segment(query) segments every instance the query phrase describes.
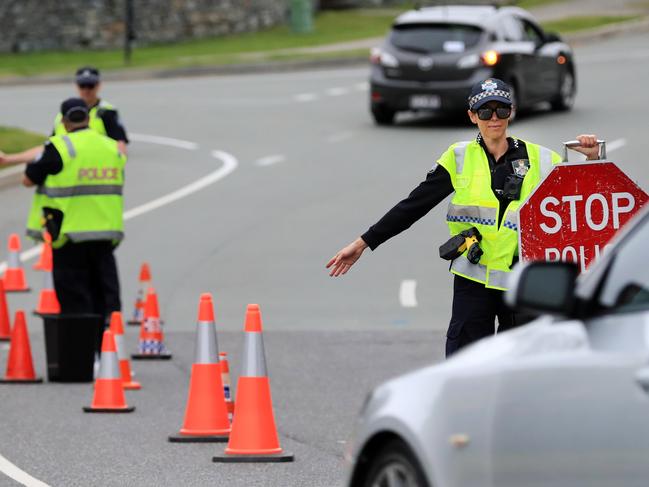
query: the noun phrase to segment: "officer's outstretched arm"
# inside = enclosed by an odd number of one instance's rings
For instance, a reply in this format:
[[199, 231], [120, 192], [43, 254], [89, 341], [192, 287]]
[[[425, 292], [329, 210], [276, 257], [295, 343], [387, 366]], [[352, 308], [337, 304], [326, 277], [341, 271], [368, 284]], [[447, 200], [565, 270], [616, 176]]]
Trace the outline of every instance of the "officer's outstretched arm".
[[351, 267], [361, 256], [363, 252], [368, 246], [363, 239], [359, 237], [351, 243], [342, 249], [327, 263], [326, 268], [331, 269], [329, 276], [336, 277], [346, 274]]
[[28, 149], [22, 152], [13, 154], [5, 154], [2, 152], [0, 152], [0, 165], [9, 165], [26, 164], [31, 162], [35, 160], [40, 156], [44, 149], [44, 146], [41, 145]]
[[583, 154], [587, 156], [587, 160], [597, 160], [599, 157], [599, 146], [597, 142], [598, 138], [595, 134], [583, 134], [576, 137], [576, 140], [580, 141], [580, 146], [574, 147], [570, 147], [574, 150]]

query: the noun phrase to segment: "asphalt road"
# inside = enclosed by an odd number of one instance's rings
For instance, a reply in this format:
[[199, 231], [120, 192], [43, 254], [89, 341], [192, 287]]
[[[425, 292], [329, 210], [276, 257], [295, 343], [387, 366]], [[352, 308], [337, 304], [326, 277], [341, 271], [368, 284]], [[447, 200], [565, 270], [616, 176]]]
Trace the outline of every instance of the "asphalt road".
[[[133, 138], [127, 170], [126, 208], [132, 210], [126, 225], [127, 238], [118, 251], [125, 311], [131, 312], [140, 262], [150, 261], [174, 361], [133, 364], [144, 390], [127, 393], [137, 412], [119, 417], [83, 415], [80, 408], [92, 399], [89, 385], [1, 386], [0, 393], [0, 455], [49, 486], [130, 485], [339, 486], [343, 476], [343, 449], [364, 396], [374, 384], [419, 365], [442, 360], [443, 334], [450, 314], [451, 279], [446, 264], [435, 257], [435, 248], [447, 238], [442, 204], [405, 234], [364, 257], [345, 278], [333, 280], [323, 265], [342, 246], [361, 233], [423, 178], [439, 154], [452, 142], [476, 136], [472, 127], [433, 118], [405, 118], [393, 129], [373, 126], [367, 108], [366, 68], [294, 73], [110, 83], [103, 95], [118, 107]], [[207, 291], [214, 293], [221, 349], [229, 352], [234, 375], [238, 370], [242, 344], [241, 330], [246, 303], [258, 302], [262, 309], [275, 410], [282, 446], [296, 454], [296, 463], [281, 465], [213, 465], [210, 458], [220, 445], [171, 445], [165, 438], [180, 427], [193, 351], [198, 295]], [[611, 39], [577, 48], [579, 91], [576, 108], [568, 115], [543, 112], [517, 120], [510, 133], [559, 150], [562, 142], [584, 132], [593, 132], [613, 142], [609, 156], [646, 189], [649, 169], [643, 159], [649, 72], [649, 34]], [[72, 94], [70, 85], [1, 88], [0, 93], [0, 123], [48, 132], [60, 100]], [[0, 189], [0, 238], [22, 230], [31, 197], [19, 187]], [[41, 324], [29, 318], [37, 370], [45, 371]], [[37, 295], [10, 295], [10, 309], [32, 309]], [[149, 203], [170, 193], [179, 198], [155, 209]], [[40, 287], [41, 275], [28, 270], [28, 280], [36, 290]], [[136, 330], [128, 329], [127, 344], [135, 348]], [[0, 475], [0, 485], [17, 485], [11, 479]], [[5, 363], [6, 349], [0, 345], [0, 365]], [[197, 180], [206, 186], [195, 191]]]

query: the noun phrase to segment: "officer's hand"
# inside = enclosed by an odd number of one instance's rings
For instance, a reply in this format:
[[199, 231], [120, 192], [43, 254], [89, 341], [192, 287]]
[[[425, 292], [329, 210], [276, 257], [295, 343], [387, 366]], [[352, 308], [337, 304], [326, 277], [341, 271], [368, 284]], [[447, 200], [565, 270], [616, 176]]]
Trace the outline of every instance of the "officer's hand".
[[4, 165], [7, 164], [7, 158], [5, 153], [1, 151], [0, 152], [0, 165]]
[[326, 268], [331, 268], [330, 276], [335, 277], [346, 274], [351, 267], [361, 256], [363, 252], [367, 247], [367, 245], [360, 237], [342, 249], [327, 263]]
[[576, 151], [586, 155], [588, 160], [597, 160], [599, 157], [599, 146], [597, 142], [597, 136], [594, 134], [583, 134], [576, 137], [576, 140], [580, 141], [580, 146], [572, 148]]

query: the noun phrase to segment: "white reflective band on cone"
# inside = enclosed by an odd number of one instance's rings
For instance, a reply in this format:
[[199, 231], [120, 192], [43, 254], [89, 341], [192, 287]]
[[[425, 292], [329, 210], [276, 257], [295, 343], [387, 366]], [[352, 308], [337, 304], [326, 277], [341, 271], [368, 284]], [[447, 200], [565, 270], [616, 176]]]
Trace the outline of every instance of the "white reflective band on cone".
[[19, 256], [18, 252], [13, 252], [13, 251], [9, 253], [8, 260], [8, 268], [18, 268], [20, 267], [20, 263]]
[[118, 360], [126, 360], [128, 357], [126, 353], [125, 354], [124, 339], [123, 334], [114, 334], [114, 339], [116, 344]]
[[261, 332], [246, 332], [241, 377], [263, 377], [267, 376], [267, 372], [263, 340], [263, 336]]
[[44, 273], [43, 284], [43, 289], [54, 289], [54, 286], [52, 273], [53, 272], [49, 271]]
[[195, 364], [215, 364], [219, 362], [219, 356], [216, 332], [214, 322], [199, 321], [197, 325], [197, 339], [195, 353]]
[[121, 377], [119, 370], [119, 364], [117, 354], [116, 352], [102, 352], [101, 354], [99, 371], [97, 379], [120, 379]]

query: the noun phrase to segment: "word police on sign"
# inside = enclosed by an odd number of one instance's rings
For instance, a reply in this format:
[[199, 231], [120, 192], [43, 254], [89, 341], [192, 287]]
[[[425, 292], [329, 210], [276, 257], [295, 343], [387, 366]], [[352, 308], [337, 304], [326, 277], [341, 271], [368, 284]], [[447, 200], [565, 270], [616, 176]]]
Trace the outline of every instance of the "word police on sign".
[[519, 253], [522, 260], [572, 261], [579, 264], [582, 271], [593, 261], [599, 257], [607, 244], [615, 234], [647, 201], [648, 195], [632, 181], [613, 162], [589, 162], [557, 165], [522, 205], [519, 211]]

